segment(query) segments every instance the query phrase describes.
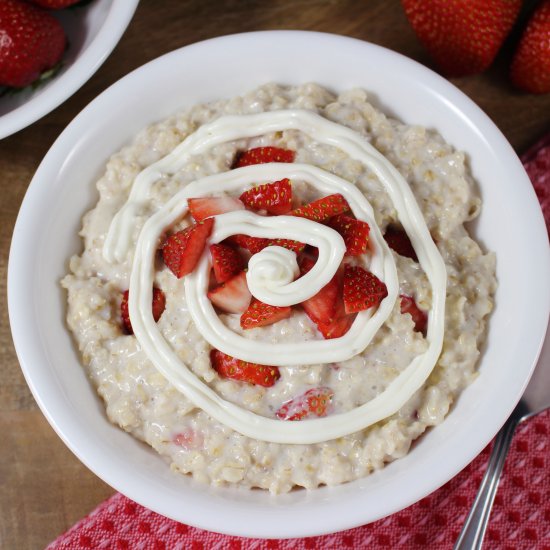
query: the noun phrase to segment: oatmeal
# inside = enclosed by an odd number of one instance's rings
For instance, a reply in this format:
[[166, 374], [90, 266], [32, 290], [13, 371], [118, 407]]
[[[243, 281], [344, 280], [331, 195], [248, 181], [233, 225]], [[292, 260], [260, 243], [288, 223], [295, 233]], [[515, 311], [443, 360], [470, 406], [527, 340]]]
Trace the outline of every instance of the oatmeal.
[[194, 107], [142, 131], [131, 144], [112, 157], [98, 185], [99, 203], [83, 220], [84, 253], [72, 258], [63, 285], [68, 291], [68, 321], [92, 380], [105, 403], [109, 419], [165, 456], [176, 470], [215, 485], [236, 484], [284, 493], [296, 486], [312, 488], [356, 479], [407, 453], [412, 442], [429, 427], [442, 422], [453, 401], [473, 378], [495, 287], [495, 259], [470, 238], [463, 224], [478, 215], [481, 205], [462, 153], [454, 151], [436, 132], [395, 122], [369, 104], [365, 92], [356, 89], [337, 96], [315, 84], [294, 87], [267, 85], [239, 98]]

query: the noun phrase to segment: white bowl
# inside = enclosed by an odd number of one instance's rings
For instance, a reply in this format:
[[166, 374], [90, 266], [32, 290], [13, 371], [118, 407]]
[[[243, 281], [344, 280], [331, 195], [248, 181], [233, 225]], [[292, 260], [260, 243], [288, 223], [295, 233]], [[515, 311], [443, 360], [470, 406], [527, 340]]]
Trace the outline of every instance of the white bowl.
[[[31, 390], [50, 423], [73, 452], [96, 474], [125, 495], [159, 513], [194, 526], [235, 535], [279, 538], [322, 534], [364, 524], [400, 510], [440, 487], [473, 459], [494, 436], [516, 404], [531, 374], [546, 330], [550, 300], [550, 257], [542, 215], [530, 182], [512, 148], [488, 117], [470, 100], [447, 81], [417, 63], [383, 48], [349, 38], [309, 32], [271, 31], [216, 38], [172, 52], [136, 70], [105, 91], [75, 118], [48, 152], [31, 183], [16, 224], [9, 262], [9, 312], [17, 353]], [[265, 492], [206, 487], [171, 471], [156, 453], [107, 421], [102, 404], [87, 379], [64, 322], [66, 297], [59, 284], [70, 255], [82, 249], [77, 235], [83, 213], [97, 201], [94, 184], [110, 155], [129, 142], [139, 129], [196, 102], [234, 96], [269, 81], [294, 84], [313, 80], [338, 91], [362, 85], [386, 111], [407, 122], [437, 128], [446, 140], [468, 153], [472, 172], [479, 183], [484, 201], [483, 212], [474, 230], [486, 247], [497, 252], [499, 285], [495, 309], [490, 318], [488, 342], [482, 358], [479, 378], [463, 393], [444, 423], [422, 437], [407, 456], [366, 478], [337, 487], [272, 496]]]
[[64, 56], [62, 68], [56, 76], [34, 90], [30, 88], [0, 98], [0, 139], [9, 136], [31, 124], [54, 109], [80, 88], [95, 72], [103, 63], [117, 44], [129, 23], [140, 0], [95, 0], [86, 6], [50, 12], [61, 22], [67, 36], [69, 47]]

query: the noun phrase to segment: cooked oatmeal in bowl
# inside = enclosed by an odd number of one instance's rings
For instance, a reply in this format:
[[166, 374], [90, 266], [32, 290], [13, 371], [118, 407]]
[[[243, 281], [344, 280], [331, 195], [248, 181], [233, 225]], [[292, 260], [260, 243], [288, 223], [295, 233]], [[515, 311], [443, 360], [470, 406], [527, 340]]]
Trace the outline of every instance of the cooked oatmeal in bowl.
[[394, 119], [370, 104], [368, 90], [354, 88], [337, 94], [315, 83], [295, 85], [266, 84], [240, 96], [196, 105], [143, 129], [130, 144], [112, 156], [97, 183], [99, 201], [83, 218], [84, 251], [70, 259], [70, 272], [61, 280], [68, 297], [67, 321], [89, 376], [105, 404], [109, 420], [151, 446], [169, 462], [172, 469], [209, 484], [261, 488], [273, 493], [342, 483], [361, 478], [408, 453], [413, 441], [443, 420], [464, 388], [474, 381], [496, 288], [495, 255], [474, 241], [463, 224], [477, 217], [483, 205], [464, 156], [435, 131]]

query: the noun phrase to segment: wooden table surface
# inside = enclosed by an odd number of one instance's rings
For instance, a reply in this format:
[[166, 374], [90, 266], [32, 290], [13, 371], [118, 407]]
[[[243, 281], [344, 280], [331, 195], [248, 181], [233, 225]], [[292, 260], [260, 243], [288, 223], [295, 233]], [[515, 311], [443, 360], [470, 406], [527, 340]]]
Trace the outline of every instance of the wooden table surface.
[[[398, 0], [281, 0], [269, 2], [262, 0], [142, 0], [132, 21], [112, 54], [92, 78], [65, 103], [33, 125], [0, 142], [0, 172], [3, 182], [0, 203], [0, 278], [5, 289], [10, 241], [18, 210], [32, 176], [44, 155], [65, 126], [95, 97], [111, 84], [138, 66], [178, 47], [220, 35], [247, 31], [277, 29], [297, 29], [329, 32], [355, 37], [390, 48], [428, 65], [429, 60], [408, 24]], [[4, 442], [0, 447], [0, 549], [40, 549], [114, 492], [106, 485], [78, 461], [55, 434], [38, 409], [21, 373], [10, 335], [5, 290], [0, 294], [0, 433]], [[526, 95], [514, 90], [508, 83], [506, 76], [511, 49], [508, 43], [488, 73], [452, 81], [487, 112], [519, 154], [549, 130], [550, 94], [543, 96]]]

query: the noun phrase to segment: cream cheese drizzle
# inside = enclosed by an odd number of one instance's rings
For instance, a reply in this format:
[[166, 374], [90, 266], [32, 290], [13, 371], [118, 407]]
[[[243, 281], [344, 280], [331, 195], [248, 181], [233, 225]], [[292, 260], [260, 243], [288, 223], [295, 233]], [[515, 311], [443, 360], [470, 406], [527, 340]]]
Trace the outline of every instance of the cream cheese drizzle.
[[[295, 349], [262, 343], [260, 352], [251, 341], [229, 331], [218, 318], [206, 296], [209, 266], [208, 254], [204, 254], [197, 269], [184, 280], [190, 314], [206, 340], [222, 351], [242, 359], [261, 363], [267, 355], [270, 364], [281, 365], [342, 361], [363, 351], [390, 313], [398, 294], [397, 274], [393, 257], [376, 226], [370, 205], [355, 186], [315, 167], [297, 164], [276, 164], [253, 166], [219, 174], [191, 183], [148, 219], [140, 234], [136, 248], [131, 276], [129, 308], [135, 335], [146, 353], [157, 368], [173, 385], [212, 417], [242, 434], [256, 439], [280, 443], [315, 443], [340, 437], [362, 429], [396, 412], [423, 384], [433, 368], [441, 351], [443, 336], [446, 276], [444, 263], [430, 235], [411, 190], [397, 170], [361, 136], [353, 131], [307, 111], [291, 110], [221, 118], [200, 128], [169, 155], [143, 171], [136, 179], [128, 201], [114, 219], [105, 244], [104, 255], [109, 260], [123, 261], [128, 252], [132, 222], [146, 201], [150, 187], [161, 174], [174, 174], [192, 156], [222, 142], [293, 128], [308, 134], [317, 141], [335, 146], [366, 165], [375, 173], [390, 196], [432, 287], [432, 305], [427, 330], [428, 350], [420, 355], [376, 398], [349, 412], [301, 422], [286, 422], [262, 417], [222, 399], [182, 364], [158, 330], [151, 315], [152, 284], [154, 273], [154, 259], [159, 238], [163, 231], [186, 213], [186, 198], [235, 190], [252, 181], [273, 180], [284, 177], [306, 180], [322, 192], [341, 192], [349, 202], [355, 215], [370, 223], [375, 252], [368, 267], [388, 286], [388, 296], [373, 314], [368, 311], [360, 312], [349, 332], [339, 339], [297, 343]], [[291, 238], [312, 244], [317, 236], [312, 227], [298, 227], [308, 220], [284, 216], [275, 231], [257, 219], [270, 219], [242, 211], [218, 215], [210, 242], [218, 242], [230, 234], [244, 232], [253, 236]], [[306, 295], [294, 290], [286, 294], [293, 299]], [[322, 286], [322, 272], [310, 278]], [[331, 256], [327, 249], [326, 262], [336, 261], [338, 254]], [[232, 334], [227, 343], [224, 329]], [[246, 224], [249, 231], [240, 231]], [[331, 239], [329, 231], [323, 238]], [[294, 283], [280, 285], [287, 288]]]

